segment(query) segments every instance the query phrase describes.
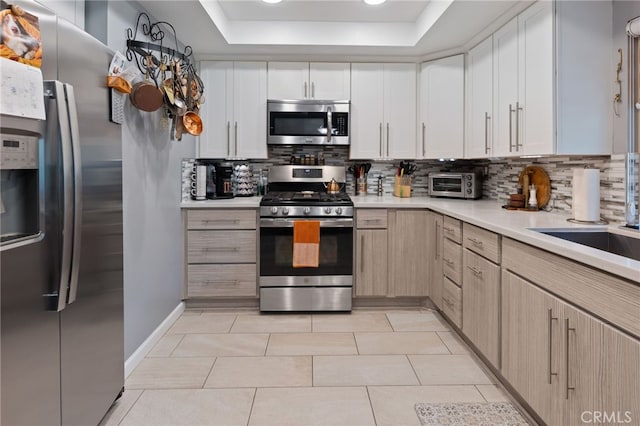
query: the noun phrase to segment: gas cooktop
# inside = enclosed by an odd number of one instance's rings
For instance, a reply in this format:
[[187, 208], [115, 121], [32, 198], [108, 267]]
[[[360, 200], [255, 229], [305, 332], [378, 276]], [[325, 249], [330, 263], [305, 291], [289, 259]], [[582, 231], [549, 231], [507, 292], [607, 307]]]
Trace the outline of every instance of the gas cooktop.
[[325, 192], [307, 191], [301, 191], [297, 192], [268, 192], [262, 199], [261, 205], [277, 205], [284, 204], [288, 205], [293, 204], [334, 205], [353, 205], [353, 204], [350, 198], [346, 193], [342, 192], [334, 194], [329, 194]]

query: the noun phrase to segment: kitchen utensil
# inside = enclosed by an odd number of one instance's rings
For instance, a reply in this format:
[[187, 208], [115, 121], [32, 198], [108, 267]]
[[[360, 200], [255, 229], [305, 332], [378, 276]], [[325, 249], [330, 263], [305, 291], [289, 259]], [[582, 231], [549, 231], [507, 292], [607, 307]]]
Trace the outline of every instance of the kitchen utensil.
[[345, 184], [341, 185], [334, 179], [336, 178], [332, 178], [330, 182], [326, 183], [323, 183], [324, 187], [325, 187], [328, 194], [335, 194], [339, 193], [343, 189], [344, 185]]
[[201, 134], [203, 129], [203, 124], [201, 119], [199, 115], [192, 111], [188, 111], [182, 118], [184, 128], [188, 133], [192, 135], [197, 136]]
[[147, 72], [144, 80], [135, 84], [132, 89], [130, 96], [133, 104], [138, 108], [144, 111], [151, 112], [158, 110], [163, 104], [163, 94], [150, 79], [149, 74], [149, 68], [153, 66], [153, 62], [149, 59], [146, 59]]
[[551, 186], [549, 177], [546, 171], [542, 167], [536, 166], [526, 166], [521, 172], [519, 176], [519, 183], [525, 188], [523, 183], [525, 175], [529, 177], [529, 185], [535, 185], [536, 189], [536, 197], [538, 208], [542, 209], [547, 206], [550, 199]]

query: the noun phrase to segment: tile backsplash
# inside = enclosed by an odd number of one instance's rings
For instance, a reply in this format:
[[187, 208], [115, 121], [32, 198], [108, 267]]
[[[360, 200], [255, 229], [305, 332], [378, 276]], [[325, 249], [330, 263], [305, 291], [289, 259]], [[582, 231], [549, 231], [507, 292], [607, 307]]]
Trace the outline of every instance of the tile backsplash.
[[[571, 201], [572, 193], [571, 184], [573, 168], [588, 166], [600, 169], [601, 216], [611, 222], [623, 222], [625, 197], [624, 186], [625, 173], [624, 154], [608, 156], [564, 156], [522, 159], [518, 158], [487, 160], [459, 160], [452, 162], [443, 162], [432, 160], [423, 160], [415, 161], [418, 167], [412, 185], [412, 194], [416, 196], [424, 196], [428, 194], [428, 173], [446, 170], [468, 170], [479, 168], [486, 173], [483, 184], [483, 198], [495, 200], [505, 204], [509, 194], [515, 192], [520, 171], [528, 165], [537, 165], [543, 167], [549, 175], [551, 183], [551, 198], [548, 209], [571, 213]], [[363, 160], [352, 161], [348, 160], [349, 148], [337, 146], [320, 147], [310, 146], [268, 146], [268, 160], [255, 160], [247, 161], [253, 168], [255, 177], [260, 169], [266, 170], [273, 165], [289, 164], [292, 156], [309, 155], [315, 156], [319, 151], [323, 151], [326, 165], [348, 165], [367, 162]], [[368, 195], [375, 196], [376, 192], [377, 178], [381, 173], [384, 177], [384, 192], [389, 195], [393, 190], [393, 176], [400, 161], [371, 161], [372, 166], [368, 176]], [[355, 191], [354, 177], [348, 174], [347, 179], [347, 192], [353, 195]]]

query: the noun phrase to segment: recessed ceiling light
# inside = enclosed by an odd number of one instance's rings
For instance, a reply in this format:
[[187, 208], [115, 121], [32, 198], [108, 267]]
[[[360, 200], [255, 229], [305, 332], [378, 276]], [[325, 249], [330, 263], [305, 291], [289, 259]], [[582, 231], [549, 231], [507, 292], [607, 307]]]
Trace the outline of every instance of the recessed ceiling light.
[[383, 3], [387, 0], [364, 0], [365, 3], [369, 5], [378, 5]]
[[279, 3], [283, 0], [262, 0], [263, 2], [273, 4]]

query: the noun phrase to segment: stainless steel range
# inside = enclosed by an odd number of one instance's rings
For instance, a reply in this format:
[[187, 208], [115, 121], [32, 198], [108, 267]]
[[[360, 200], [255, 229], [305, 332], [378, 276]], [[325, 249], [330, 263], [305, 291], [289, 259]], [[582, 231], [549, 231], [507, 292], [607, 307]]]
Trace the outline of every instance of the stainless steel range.
[[[344, 167], [328, 166], [273, 166], [269, 172], [269, 191], [263, 198], [260, 205], [260, 311], [351, 311], [353, 256], [353, 203], [344, 190], [346, 176]], [[293, 268], [293, 229], [295, 221], [320, 221], [319, 267]], [[326, 186], [337, 192], [328, 194]]]

